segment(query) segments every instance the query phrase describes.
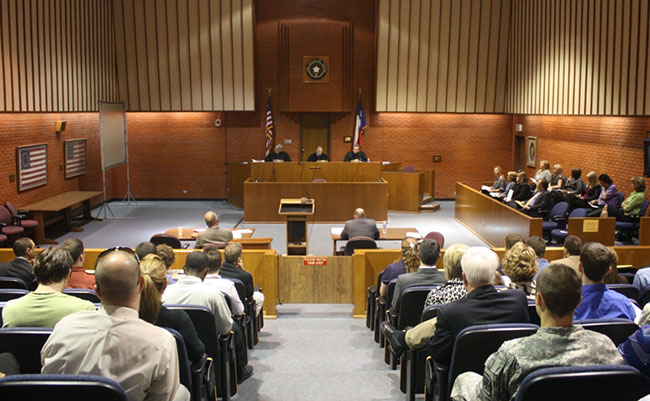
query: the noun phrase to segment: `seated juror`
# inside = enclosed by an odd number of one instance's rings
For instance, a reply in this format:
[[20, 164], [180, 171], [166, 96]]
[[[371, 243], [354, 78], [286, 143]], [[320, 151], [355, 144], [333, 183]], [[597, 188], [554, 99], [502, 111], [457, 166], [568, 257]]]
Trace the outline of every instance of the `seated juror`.
[[202, 248], [207, 245], [218, 243], [219, 244], [225, 244], [234, 238], [231, 230], [225, 229], [219, 227], [219, 219], [215, 212], [209, 211], [203, 216], [208, 229], [202, 232], [198, 233], [195, 248]]
[[273, 151], [269, 152], [269, 153], [264, 159], [265, 162], [288, 162], [292, 161], [288, 153], [283, 150], [283, 146], [279, 144], [275, 146]]
[[346, 153], [346, 154], [343, 161], [346, 162], [368, 162], [368, 158], [364, 152], [360, 150], [360, 145], [356, 144], [355, 143], [352, 150]]
[[375, 239], [379, 239], [380, 235], [378, 228], [377, 228], [375, 220], [367, 218], [364, 209], [358, 207], [354, 212], [353, 219], [346, 221], [345, 225], [340, 235], [342, 240], [349, 240], [347, 239], [361, 236]]
[[328, 155], [324, 153], [323, 154], [323, 149], [320, 145], [316, 147], [315, 152], [310, 155], [307, 160], [309, 162], [326, 162], [330, 161], [330, 159]]
[[462, 373], [455, 381], [451, 395], [452, 400], [508, 401], [513, 399], [522, 381], [529, 373], [542, 368], [558, 366], [577, 366], [607, 364], [622, 364], [623, 360], [612, 341], [605, 335], [573, 325], [573, 313], [581, 298], [581, 280], [571, 267], [560, 264], [552, 264], [540, 274], [537, 282], [536, 309], [541, 321], [541, 328], [533, 335], [504, 342], [500, 348], [487, 359], [483, 376], [473, 372]]

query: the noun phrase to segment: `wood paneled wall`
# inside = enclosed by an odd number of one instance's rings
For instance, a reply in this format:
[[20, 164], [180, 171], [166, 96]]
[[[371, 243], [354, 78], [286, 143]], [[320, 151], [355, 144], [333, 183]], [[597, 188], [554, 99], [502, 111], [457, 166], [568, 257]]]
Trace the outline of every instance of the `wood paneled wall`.
[[511, 0], [379, 0], [378, 10], [376, 111], [500, 113], [505, 111], [508, 45]]
[[114, 58], [111, 0], [1, 0], [0, 8], [0, 112], [53, 112], [98, 111], [98, 100], [118, 100], [117, 84], [113, 66]]
[[254, 45], [253, 41], [254, 17], [253, 0], [113, 0], [114, 6], [118, 79], [120, 91], [129, 111], [202, 111], [223, 110], [254, 111]]
[[557, 0], [551, 1], [519, 0], [513, 2], [511, 43], [510, 50], [508, 112], [523, 114], [628, 115], [650, 115], [650, 66], [648, 59], [650, 9], [648, 0]]

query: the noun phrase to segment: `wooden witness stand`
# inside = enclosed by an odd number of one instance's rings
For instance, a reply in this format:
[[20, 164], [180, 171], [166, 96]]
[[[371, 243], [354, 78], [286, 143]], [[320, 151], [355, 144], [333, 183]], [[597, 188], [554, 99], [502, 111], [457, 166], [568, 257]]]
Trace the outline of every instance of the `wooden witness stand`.
[[280, 202], [278, 213], [280, 215], [286, 216], [287, 250], [287, 255], [307, 255], [307, 216], [314, 215], [315, 203], [314, 199], [286, 199], [282, 198]]

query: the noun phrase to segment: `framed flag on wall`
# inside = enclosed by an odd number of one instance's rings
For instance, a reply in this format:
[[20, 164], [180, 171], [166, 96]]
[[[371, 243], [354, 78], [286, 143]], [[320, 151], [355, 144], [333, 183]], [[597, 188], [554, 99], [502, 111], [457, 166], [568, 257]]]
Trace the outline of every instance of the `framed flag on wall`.
[[87, 141], [86, 139], [78, 139], [76, 140], [68, 140], [64, 142], [65, 165], [65, 177], [66, 179], [85, 174], [87, 172], [86, 163]]
[[22, 191], [47, 184], [47, 144], [40, 144], [17, 147], [18, 179], [18, 190]]

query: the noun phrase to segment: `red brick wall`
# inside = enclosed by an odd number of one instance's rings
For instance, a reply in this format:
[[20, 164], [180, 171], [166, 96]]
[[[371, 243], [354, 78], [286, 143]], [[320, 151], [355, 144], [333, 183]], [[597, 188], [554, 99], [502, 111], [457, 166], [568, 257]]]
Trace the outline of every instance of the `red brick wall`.
[[[597, 174], [606, 173], [613, 179], [619, 189], [626, 193], [630, 192], [629, 179], [633, 176], [643, 176], [643, 141], [646, 137], [646, 131], [650, 131], [650, 118], [634, 117], [553, 116], [515, 115], [512, 124], [522, 124], [524, 136], [537, 136], [538, 160], [548, 159], [551, 164], [560, 163], [563, 167], [563, 175], [569, 176], [571, 168], [580, 167], [584, 175], [593, 169]], [[528, 168], [526, 172], [534, 174], [536, 169]]]

